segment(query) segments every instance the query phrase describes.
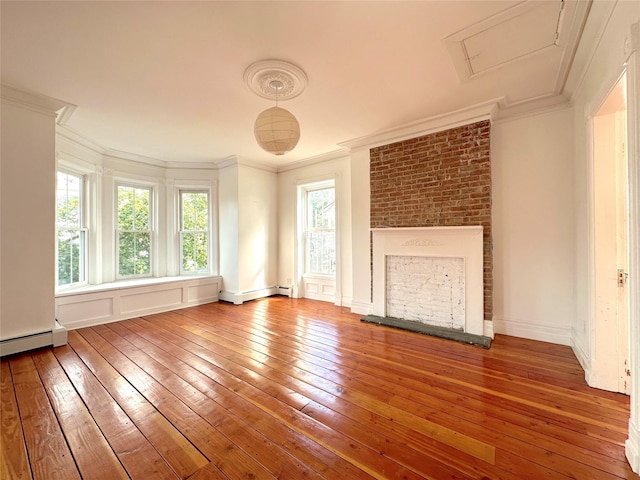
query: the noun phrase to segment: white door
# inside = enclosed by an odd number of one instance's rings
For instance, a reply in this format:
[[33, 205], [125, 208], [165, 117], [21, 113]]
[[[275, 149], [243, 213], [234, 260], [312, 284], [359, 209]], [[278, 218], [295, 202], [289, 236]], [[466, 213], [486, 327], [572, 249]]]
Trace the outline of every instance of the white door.
[[595, 387], [629, 394], [630, 385], [628, 381], [629, 335], [629, 303], [627, 277], [629, 269], [628, 232], [628, 216], [627, 135], [626, 124], [625, 77], [623, 76], [602, 104], [593, 119], [594, 149], [593, 180], [594, 208], [594, 266], [595, 270], [594, 289], [594, 327], [591, 349], [592, 368], [589, 384]]

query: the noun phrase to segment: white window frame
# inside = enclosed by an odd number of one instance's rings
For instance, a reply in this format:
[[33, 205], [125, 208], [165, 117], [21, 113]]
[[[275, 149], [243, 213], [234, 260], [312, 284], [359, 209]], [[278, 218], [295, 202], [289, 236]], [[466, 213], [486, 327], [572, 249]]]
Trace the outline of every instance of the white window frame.
[[[336, 246], [337, 238], [337, 225], [335, 225], [336, 205], [336, 193], [335, 182], [333, 180], [309, 184], [303, 186], [304, 198], [304, 212], [303, 216], [305, 245], [304, 246], [304, 274], [307, 275], [332, 277], [335, 278], [337, 265], [337, 250]], [[315, 272], [310, 271], [309, 236], [312, 231], [327, 231], [332, 229], [334, 238], [333, 273]], [[334, 229], [323, 228], [311, 229], [309, 225], [309, 195], [314, 192], [329, 189], [333, 189], [334, 193]]]
[[[89, 240], [89, 230], [87, 227], [87, 187], [87, 180], [86, 175], [64, 168], [58, 168], [56, 171], [56, 231], [55, 266], [56, 278], [55, 280], [56, 290], [61, 291], [85, 285], [88, 283], [88, 262], [89, 254], [88, 250]], [[70, 230], [78, 230], [82, 235], [80, 261], [81, 265], [80, 270], [81, 281], [60, 285], [59, 282], [59, 256], [58, 234], [61, 229], [58, 223], [58, 199], [57, 195], [58, 191], [57, 179], [59, 173], [79, 178], [80, 182], [80, 186], [79, 193], [80, 197], [79, 202], [79, 208], [80, 224], [79, 228], [67, 229]]]
[[[178, 215], [178, 249], [179, 267], [180, 275], [198, 275], [209, 274], [212, 268], [211, 241], [211, 226], [212, 216], [211, 199], [212, 197], [209, 188], [180, 188], [178, 191], [178, 207], [177, 211]], [[183, 230], [183, 194], [190, 193], [207, 194], [207, 230]], [[184, 269], [183, 248], [183, 239], [185, 233], [193, 234], [194, 233], [205, 233], [207, 236], [207, 265], [205, 269], [194, 271]]]
[[[155, 257], [157, 248], [156, 241], [156, 202], [156, 190], [155, 186], [142, 183], [122, 181], [115, 182], [114, 195], [114, 248], [115, 256], [114, 260], [115, 266], [115, 278], [118, 280], [132, 279], [153, 277], [156, 266]], [[128, 275], [121, 275], [119, 262], [120, 256], [120, 232], [135, 232], [131, 231], [120, 230], [118, 223], [118, 192], [120, 187], [124, 187], [137, 189], [141, 189], [149, 191], [149, 215], [148, 230], [134, 231], [142, 233], [148, 232], [150, 240], [150, 266], [149, 273]]]

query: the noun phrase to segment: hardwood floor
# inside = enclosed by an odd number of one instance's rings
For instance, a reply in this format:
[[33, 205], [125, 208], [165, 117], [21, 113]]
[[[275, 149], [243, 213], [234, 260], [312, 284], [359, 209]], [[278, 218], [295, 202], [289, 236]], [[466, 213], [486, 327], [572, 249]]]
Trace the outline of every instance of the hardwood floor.
[[586, 387], [580, 366], [568, 347], [498, 335], [489, 350], [362, 322], [347, 310], [320, 302], [274, 297], [238, 305], [217, 303], [69, 332], [69, 345], [5, 358], [1, 360], [2, 444], [2, 479], [32, 478], [37, 479], [307, 479], [496, 479], [515, 480], [568, 479], [590, 480], [637, 479], [623, 457], [629, 412], [628, 397]]

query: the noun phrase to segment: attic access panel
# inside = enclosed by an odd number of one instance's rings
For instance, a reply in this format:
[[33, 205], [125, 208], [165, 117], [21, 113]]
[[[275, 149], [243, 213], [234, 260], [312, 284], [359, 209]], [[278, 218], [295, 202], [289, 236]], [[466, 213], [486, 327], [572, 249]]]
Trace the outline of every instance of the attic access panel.
[[471, 72], [475, 74], [491, 69], [505, 63], [555, 45], [557, 28], [562, 2], [541, 2], [534, 7], [506, 21], [497, 24], [462, 40]]
[[577, 2], [573, 0], [555, 0], [551, 1], [526, 1], [468, 27], [444, 39], [459, 76], [463, 82], [477, 75], [512, 63], [536, 54], [542, 54], [559, 48], [571, 54], [561, 56], [568, 65], [558, 65], [559, 70], [567, 70], [588, 12], [590, 2]]

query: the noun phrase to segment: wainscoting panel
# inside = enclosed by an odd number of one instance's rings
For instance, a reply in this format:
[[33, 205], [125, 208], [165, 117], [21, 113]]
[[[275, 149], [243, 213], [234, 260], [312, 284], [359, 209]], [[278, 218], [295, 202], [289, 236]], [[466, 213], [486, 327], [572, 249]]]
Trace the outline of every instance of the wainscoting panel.
[[218, 301], [222, 281], [222, 277], [211, 277], [186, 279], [174, 277], [170, 279], [153, 279], [151, 284], [142, 282], [122, 284], [117, 283], [87, 287], [78, 291], [61, 293], [56, 298], [56, 320], [67, 329], [72, 329], [100, 324], [202, 304]]

